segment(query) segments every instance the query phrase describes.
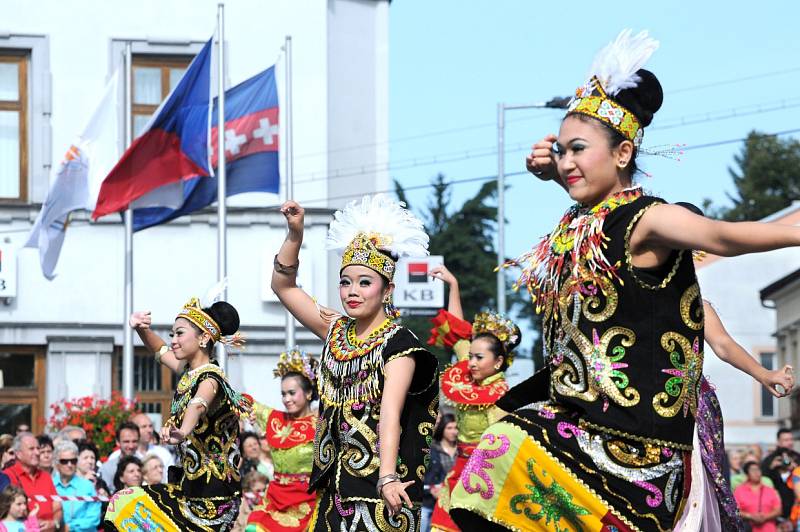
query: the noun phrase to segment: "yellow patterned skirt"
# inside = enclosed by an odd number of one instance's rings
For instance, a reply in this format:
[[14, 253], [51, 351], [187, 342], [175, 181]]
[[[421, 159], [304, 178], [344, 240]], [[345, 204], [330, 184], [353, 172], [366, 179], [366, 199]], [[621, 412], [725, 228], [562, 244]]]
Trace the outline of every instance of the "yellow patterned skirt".
[[546, 403], [537, 403], [507, 416], [487, 429], [465, 468], [451, 496], [450, 516], [463, 531], [511, 530], [567, 532], [572, 531], [592, 532], [669, 531], [680, 513], [687, 487], [686, 473], [689, 453], [653, 443], [643, 443], [601, 433], [580, 426], [576, 417], [561, 407]]

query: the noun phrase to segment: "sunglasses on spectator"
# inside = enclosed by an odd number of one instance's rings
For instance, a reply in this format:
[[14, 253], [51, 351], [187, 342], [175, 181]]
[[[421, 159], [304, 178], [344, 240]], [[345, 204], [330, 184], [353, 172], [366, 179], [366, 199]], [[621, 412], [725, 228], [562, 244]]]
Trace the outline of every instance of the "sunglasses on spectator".
[[79, 459], [75, 458], [70, 458], [68, 459], [59, 459], [59, 463], [62, 465], [65, 465], [69, 464], [76, 465]]

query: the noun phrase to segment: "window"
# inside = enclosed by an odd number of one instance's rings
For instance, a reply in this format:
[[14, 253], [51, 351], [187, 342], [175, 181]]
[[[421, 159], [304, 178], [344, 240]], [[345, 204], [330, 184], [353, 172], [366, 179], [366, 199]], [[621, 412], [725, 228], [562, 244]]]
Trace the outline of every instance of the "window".
[[45, 357], [43, 349], [29, 346], [1, 346], [0, 351], [0, 433], [15, 434], [16, 425], [24, 424], [29, 425], [34, 433], [39, 433], [43, 430], [45, 399]]
[[0, 53], [0, 199], [27, 201], [28, 153], [28, 100], [27, 95], [28, 57], [26, 52], [5, 50]]
[[192, 56], [170, 56], [134, 55], [132, 65], [132, 106], [133, 138], [138, 137], [149, 120], [160, 104], [177, 84], [190, 64]]
[[[772, 418], [777, 416], [777, 399], [770, 393], [766, 387], [761, 386], [760, 416]], [[772, 352], [763, 352], [759, 354], [761, 364], [766, 370], [771, 371], [775, 369], [776, 363], [776, 353]]]
[[[153, 354], [143, 348], [137, 348], [134, 352], [133, 377], [134, 393], [139, 401], [139, 410], [146, 413], [158, 415], [163, 422], [169, 415], [172, 396], [177, 383], [177, 378], [168, 368], [156, 362]], [[122, 391], [122, 349], [116, 346], [112, 362], [112, 389], [116, 391]]]

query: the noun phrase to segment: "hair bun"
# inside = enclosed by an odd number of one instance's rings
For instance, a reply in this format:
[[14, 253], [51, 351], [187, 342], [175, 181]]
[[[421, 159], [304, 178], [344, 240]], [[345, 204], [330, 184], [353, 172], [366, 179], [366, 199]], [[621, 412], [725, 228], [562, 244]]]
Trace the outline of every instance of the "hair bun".
[[240, 320], [238, 313], [232, 305], [223, 301], [219, 301], [203, 311], [210, 315], [219, 326], [221, 335], [226, 336], [232, 335], [239, 330]]
[[639, 69], [636, 74], [642, 79], [637, 86], [632, 88], [622, 90], [616, 95], [615, 99], [633, 113], [639, 120], [643, 128], [646, 127], [652, 122], [654, 114], [659, 110], [663, 102], [663, 90], [661, 84], [653, 73], [645, 69]]

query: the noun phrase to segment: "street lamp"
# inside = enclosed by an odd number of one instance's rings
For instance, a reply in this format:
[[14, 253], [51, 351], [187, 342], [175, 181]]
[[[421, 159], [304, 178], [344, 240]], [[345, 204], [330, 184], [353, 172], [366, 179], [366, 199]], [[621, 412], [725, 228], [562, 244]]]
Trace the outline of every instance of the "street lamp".
[[[505, 184], [504, 161], [505, 112], [511, 110], [548, 108], [553, 109], [567, 109], [570, 97], [555, 97], [548, 101], [521, 105], [508, 105], [504, 103], [498, 103], [498, 123], [497, 127], [498, 149], [497, 199], [498, 215], [498, 264], [503, 264], [505, 260], [505, 193], [504, 188]], [[503, 268], [499, 268], [497, 274], [497, 310], [501, 313], [506, 313], [506, 297], [505, 274]]]

